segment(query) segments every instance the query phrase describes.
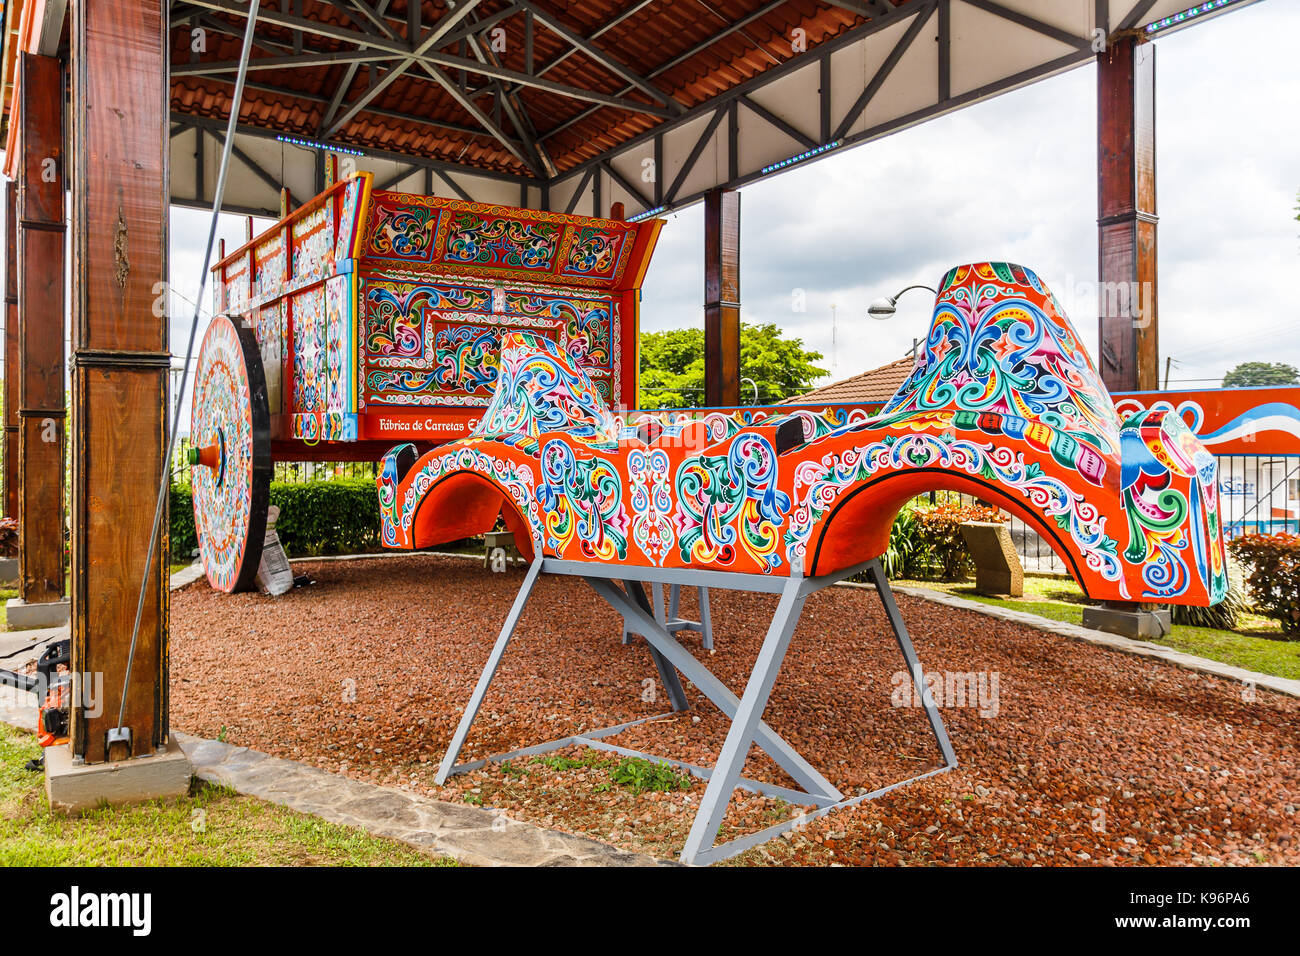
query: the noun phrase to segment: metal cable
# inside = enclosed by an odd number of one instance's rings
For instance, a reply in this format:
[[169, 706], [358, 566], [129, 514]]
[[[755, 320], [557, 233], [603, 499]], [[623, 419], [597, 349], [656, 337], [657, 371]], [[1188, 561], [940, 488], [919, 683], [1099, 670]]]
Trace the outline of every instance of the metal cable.
[[141, 582], [125, 674], [122, 687], [118, 718], [114, 731], [123, 729], [126, 699], [136, 651], [149, 580], [170, 485], [170, 472], [181, 410], [200, 317], [200, 307], [207, 285], [209, 265], [213, 251], [229, 165], [235, 137], [250, 53], [252, 48], [260, 0], [250, 0], [237, 77], [232, 97], [230, 112], [214, 198], [210, 225], [184, 362], [168, 442], [148, 547], [145, 567]]

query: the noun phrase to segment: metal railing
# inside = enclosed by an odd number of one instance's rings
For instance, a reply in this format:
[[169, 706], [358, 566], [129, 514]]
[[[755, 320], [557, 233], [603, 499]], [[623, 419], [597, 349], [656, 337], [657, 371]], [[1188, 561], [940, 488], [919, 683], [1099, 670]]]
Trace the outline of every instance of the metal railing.
[[[1218, 466], [1218, 502], [1223, 530], [1227, 541], [1248, 533], [1300, 533], [1300, 456], [1272, 455], [1216, 455]], [[1009, 529], [1025, 570], [1037, 573], [1067, 573], [1067, 569], [1046, 541], [1022, 520], [1012, 515]]]
[[[294, 483], [347, 478], [374, 480], [378, 476], [379, 462], [363, 461], [328, 462], [302, 462], [280, 461], [274, 463], [273, 481]], [[185, 437], [179, 440], [172, 464], [172, 481], [178, 484], [189, 485], [191, 478], [188, 457], [189, 441]]]

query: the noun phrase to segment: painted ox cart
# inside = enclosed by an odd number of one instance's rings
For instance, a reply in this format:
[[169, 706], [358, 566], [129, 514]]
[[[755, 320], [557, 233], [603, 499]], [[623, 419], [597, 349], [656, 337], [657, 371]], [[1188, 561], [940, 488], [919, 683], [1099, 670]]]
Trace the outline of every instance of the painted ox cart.
[[[505, 336], [495, 393], [469, 437], [425, 452], [405, 442], [386, 454], [378, 483], [384, 545], [417, 549], [491, 529], [502, 516], [531, 565], [440, 768], [439, 779], [485, 762], [455, 763], [539, 573], [581, 576], [643, 637], [674, 712], [687, 708], [683, 677], [733, 721], [715, 768], [678, 765], [709, 780], [681, 859], [705, 863], [733, 854], [796, 824], [794, 820], [721, 846], [714, 845], [731, 794], [738, 785], [812, 807], [811, 816], [879, 795], [897, 785], [846, 797], [761, 718], [807, 596], [860, 570], [874, 582], [942, 755], [942, 763], [912, 780], [954, 767], [957, 760], [880, 567], [894, 517], [908, 499], [934, 488], [969, 493], [1017, 514], [1049, 542], [1089, 597], [1102, 600], [1208, 605], [1223, 599], [1228, 584], [1219, 517], [1215, 460], [1175, 412], [1166, 406], [1121, 419], [1075, 331], [1051, 293], [1033, 271], [1001, 262], [953, 268], [942, 280], [928, 336], [908, 379], [876, 415], [822, 415], [776, 408], [702, 422], [685, 415], [614, 415], [591, 378], [556, 343], [523, 329]], [[741, 699], [711, 674], [646, 600], [645, 582], [771, 592], [781, 597]], [[609, 740], [637, 720], [486, 758], [496, 760], [577, 744], [632, 754]], [[793, 780], [793, 788], [741, 777], [746, 756], [756, 744]]]
[[273, 461], [376, 460], [399, 439], [423, 449], [466, 435], [493, 395], [502, 337], [520, 330], [550, 342], [584, 375], [603, 402], [630, 408], [635, 402], [639, 290], [662, 220], [628, 223], [376, 190], [366, 172], [336, 183], [214, 266], [214, 316], [197, 358], [190, 441], [194, 508], [202, 562], [212, 587], [231, 592], [251, 587], [260, 561]]

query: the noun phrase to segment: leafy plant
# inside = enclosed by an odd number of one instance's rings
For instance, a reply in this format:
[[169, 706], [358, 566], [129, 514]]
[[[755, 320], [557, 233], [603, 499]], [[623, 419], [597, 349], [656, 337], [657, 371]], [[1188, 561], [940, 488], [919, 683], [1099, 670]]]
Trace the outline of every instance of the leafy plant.
[[1006, 520], [998, 509], [980, 505], [943, 504], [930, 508], [916, 509], [915, 519], [919, 527], [919, 534], [925, 545], [925, 576], [932, 575], [943, 581], [961, 580], [974, 570], [973, 562], [961, 533], [961, 524], [972, 521], [999, 522]]
[[1291, 639], [1300, 639], [1300, 535], [1281, 533], [1272, 535], [1254, 534], [1245, 535], [1228, 543], [1231, 553], [1251, 568], [1246, 580], [1256, 612], [1280, 621], [1284, 634]]
[[692, 781], [688, 773], [678, 771], [666, 762], [654, 762], [640, 758], [629, 758], [623, 760], [610, 771], [610, 778], [612, 782], [629, 789], [635, 794], [651, 791], [666, 792], [689, 789]]
[[[281, 508], [276, 530], [287, 553], [292, 556], [357, 553], [378, 550], [380, 520], [375, 482], [364, 478], [345, 478], [310, 482], [271, 482], [270, 503]], [[189, 486], [173, 484], [171, 491], [170, 525], [172, 554], [183, 561], [198, 547], [193, 518], [192, 494]]]
[[905, 508], [898, 513], [891, 528], [888, 549], [881, 559], [883, 568], [889, 578], [904, 578], [914, 576], [915, 569], [923, 562], [927, 549], [914, 508]]
[[1229, 587], [1224, 599], [1217, 604], [1209, 607], [1178, 605], [1171, 605], [1172, 624], [1183, 625], [1229, 631], [1236, 629], [1240, 616], [1249, 612], [1251, 608], [1245, 592], [1244, 581], [1240, 573], [1234, 566], [1229, 565]]

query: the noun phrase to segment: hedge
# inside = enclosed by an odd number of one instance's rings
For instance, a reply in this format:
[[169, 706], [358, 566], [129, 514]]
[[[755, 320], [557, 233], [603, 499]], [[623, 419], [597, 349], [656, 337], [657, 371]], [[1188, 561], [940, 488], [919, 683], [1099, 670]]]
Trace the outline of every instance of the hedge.
[[1256, 612], [1279, 621], [1287, 639], [1300, 639], [1300, 535], [1280, 533], [1271, 535], [1249, 534], [1234, 539], [1227, 545], [1235, 556], [1251, 568], [1246, 580], [1252, 596]]
[[[369, 479], [334, 479], [308, 482], [271, 482], [270, 501], [281, 509], [276, 529], [289, 556], [355, 553], [378, 550], [380, 521], [375, 481]], [[190, 486], [173, 485], [171, 491], [170, 531], [173, 560], [186, 561], [197, 547]]]

